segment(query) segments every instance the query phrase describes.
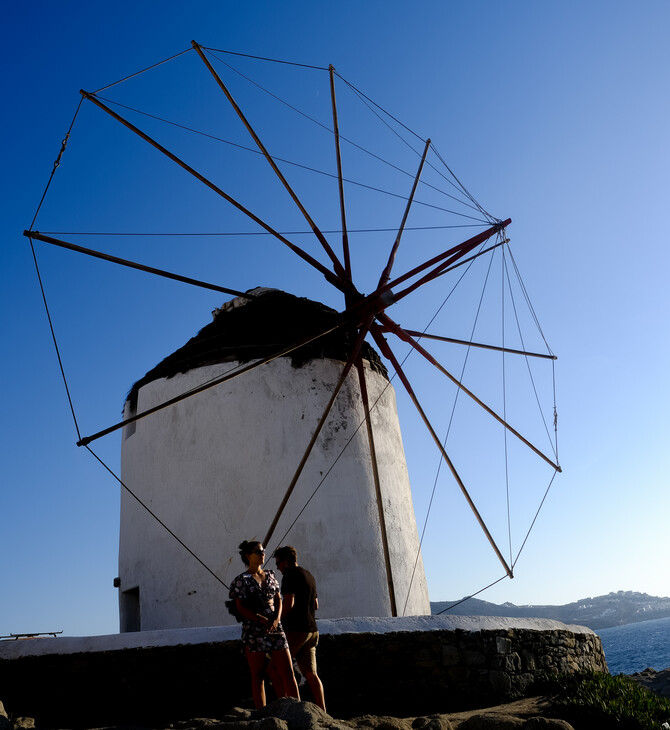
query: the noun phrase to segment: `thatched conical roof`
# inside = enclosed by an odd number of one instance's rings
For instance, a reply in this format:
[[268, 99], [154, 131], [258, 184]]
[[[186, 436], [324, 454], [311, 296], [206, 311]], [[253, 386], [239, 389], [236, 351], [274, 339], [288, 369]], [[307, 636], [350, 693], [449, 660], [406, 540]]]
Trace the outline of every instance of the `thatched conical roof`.
[[[214, 312], [214, 319], [184, 345], [163, 360], [132, 386], [127, 397], [130, 407], [135, 410], [139, 389], [146, 384], [161, 378], [168, 378], [195, 368], [228, 361], [245, 362], [268, 356], [285, 347], [335, 326], [339, 320], [339, 312], [318, 302], [295, 296], [278, 290], [258, 288], [248, 292], [256, 297], [252, 299], [237, 298]], [[340, 329], [288, 354], [294, 367], [298, 367], [315, 358], [330, 358], [347, 361], [355, 339], [355, 331]], [[362, 353], [373, 369], [386, 377], [387, 372], [378, 354], [368, 343], [364, 343]]]

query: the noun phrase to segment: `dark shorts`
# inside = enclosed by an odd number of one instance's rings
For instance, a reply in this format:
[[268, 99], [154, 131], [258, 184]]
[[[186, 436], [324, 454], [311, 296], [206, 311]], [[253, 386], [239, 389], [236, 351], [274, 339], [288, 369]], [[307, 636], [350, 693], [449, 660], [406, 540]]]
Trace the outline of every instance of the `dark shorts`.
[[301, 632], [285, 631], [289, 646], [291, 655], [296, 661], [300, 670], [303, 674], [316, 673], [316, 647], [318, 643], [319, 635], [318, 631], [314, 632]]

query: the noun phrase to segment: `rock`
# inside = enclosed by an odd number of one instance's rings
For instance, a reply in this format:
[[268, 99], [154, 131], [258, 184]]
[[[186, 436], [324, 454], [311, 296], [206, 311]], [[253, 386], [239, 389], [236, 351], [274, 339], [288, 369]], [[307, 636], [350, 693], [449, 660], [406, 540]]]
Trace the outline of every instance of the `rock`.
[[670, 698], [670, 668], [657, 672], [651, 668], [647, 668], [641, 672], [630, 675], [626, 675], [629, 679], [633, 680], [642, 686], [662, 697]]
[[561, 719], [556, 719], [540, 717], [528, 719], [525, 726], [525, 730], [574, 730], [573, 726], [567, 722]]
[[233, 707], [224, 717], [223, 719], [226, 720], [229, 718], [240, 719], [244, 719], [249, 720], [251, 717], [252, 711], [248, 709], [239, 707]]
[[34, 718], [30, 717], [19, 717], [14, 719], [12, 723], [14, 730], [30, 730], [35, 728], [35, 722]]
[[432, 716], [416, 717], [412, 723], [412, 728], [415, 730], [452, 730], [453, 726], [444, 716], [438, 715], [430, 715]]
[[354, 727], [363, 729], [372, 728], [375, 730], [410, 730], [414, 726], [410, 721], [406, 719], [387, 716], [365, 715], [355, 718], [350, 721]]
[[220, 726], [226, 730], [250, 730], [253, 726], [254, 721], [251, 720], [252, 711], [248, 709], [238, 707], [234, 707], [225, 715], [221, 718], [220, 722], [223, 724]]
[[458, 730], [514, 730], [517, 728], [523, 728], [523, 730], [575, 730], [570, 724], [560, 719], [553, 719], [541, 717], [536, 717], [525, 719], [513, 715], [493, 714], [476, 714], [458, 725]]
[[[573, 730], [572, 726], [563, 720], [546, 718], [542, 713], [548, 708], [544, 698], [534, 697], [480, 710], [472, 710], [448, 715], [436, 714], [411, 718], [401, 718], [389, 716], [364, 715], [347, 720], [341, 720], [334, 718], [310, 702], [302, 702], [292, 698], [283, 698], [275, 701], [260, 710], [252, 710], [235, 707], [220, 719], [198, 717], [175, 722], [166, 730], [455, 730], [514, 730], [519, 727], [528, 730]], [[23, 717], [10, 721], [0, 701], [0, 730], [35, 730], [34, 718]], [[114, 730], [147, 730], [139, 727], [125, 726]], [[651, 669], [640, 674], [648, 677], [658, 674]], [[670, 670], [666, 670], [663, 674], [670, 674]]]
[[11, 730], [11, 724], [9, 720], [2, 701], [0, 701], [0, 730]]
[[526, 721], [518, 717], [511, 715], [502, 715], [474, 714], [458, 726], [459, 730], [512, 730], [525, 727]]
[[251, 727], [255, 730], [288, 730], [289, 726], [286, 720], [276, 717], [267, 717], [256, 721]]
[[[284, 721], [289, 730], [309, 730], [313, 728], [319, 728], [337, 730], [351, 730], [351, 725], [333, 718], [317, 706], [310, 702], [302, 702], [293, 698], [281, 698], [260, 709], [253, 711], [251, 715], [251, 720], [262, 720], [266, 718], [277, 718]], [[262, 730], [271, 730], [270, 725]], [[253, 724], [254, 730], [260, 725]]]

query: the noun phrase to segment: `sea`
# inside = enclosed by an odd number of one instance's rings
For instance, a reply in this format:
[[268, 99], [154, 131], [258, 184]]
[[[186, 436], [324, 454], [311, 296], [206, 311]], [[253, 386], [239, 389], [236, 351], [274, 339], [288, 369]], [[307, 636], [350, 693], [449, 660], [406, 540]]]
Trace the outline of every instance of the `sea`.
[[670, 617], [634, 623], [599, 630], [595, 632], [600, 636], [608, 665], [611, 674], [632, 674], [650, 668], [660, 671], [670, 668]]

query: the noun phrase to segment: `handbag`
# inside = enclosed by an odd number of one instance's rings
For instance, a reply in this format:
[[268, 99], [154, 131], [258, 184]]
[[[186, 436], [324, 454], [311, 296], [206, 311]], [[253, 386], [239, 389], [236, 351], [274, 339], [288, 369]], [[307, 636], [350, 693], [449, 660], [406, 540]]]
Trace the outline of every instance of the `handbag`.
[[[259, 591], [253, 591], [251, 595], [241, 600], [244, 607], [254, 613], [259, 614], [264, 613], [266, 606]], [[239, 612], [237, 608], [236, 599], [231, 599], [224, 602], [229, 613], [239, 622], [243, 621], [243, 617]]]

